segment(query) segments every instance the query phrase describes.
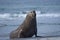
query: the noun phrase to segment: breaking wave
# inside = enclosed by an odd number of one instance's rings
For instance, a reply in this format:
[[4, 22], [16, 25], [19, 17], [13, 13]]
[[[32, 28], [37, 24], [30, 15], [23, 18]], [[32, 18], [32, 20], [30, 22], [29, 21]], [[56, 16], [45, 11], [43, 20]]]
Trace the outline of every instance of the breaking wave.
[[38, 15], [37, 13], [37, 17], [60, 17], [60, 14], [40, 14]]
[[[22, 12], [18, 13], [14, 13], [14, 14], [9, 13], [5, 13], [1, 14], [0, 12], [0, 18], [9, 19], [15, 19], [20, 17], [24, 17], [22, 18], [26, 17], [27, 13], [26, 15], [26, 12], [29, 12], [28, 11], [21, 13]], [[40, 11], [36, 11], [37, 17], [60, 17], [60, 14], [56, 13], [46, 13], [42, 14]]]

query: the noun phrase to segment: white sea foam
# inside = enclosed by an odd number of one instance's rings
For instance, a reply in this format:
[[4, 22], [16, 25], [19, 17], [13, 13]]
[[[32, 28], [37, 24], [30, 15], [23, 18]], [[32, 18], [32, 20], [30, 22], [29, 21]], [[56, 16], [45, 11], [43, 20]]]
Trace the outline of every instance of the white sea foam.
[[60, 17], [60, 14], [37, 14], [37, 17]]
[[26, 17], [26, 14], [16, 14], [4, 13], [5, 14], [0, 14], [0, 18], [9, 19], [15, 19], [19, 17]]
[[41, 14], [41, 11], [36, 11], [36, 13]]
[[[15, 19], [21, 17], [26, 17], [27, 14], [17, 14], [16, 12], [16, 14], [4, 13], [5, 14], [0, 14], [0, 18], [9, 19]], [[51, 13], [41, 14], [41, 13], [37, 11], [37, 13], [36, 11], [37, 17], [60, 17], [60, 14], [56, 13], [56, 14], [53, 13], [49, 14]]]

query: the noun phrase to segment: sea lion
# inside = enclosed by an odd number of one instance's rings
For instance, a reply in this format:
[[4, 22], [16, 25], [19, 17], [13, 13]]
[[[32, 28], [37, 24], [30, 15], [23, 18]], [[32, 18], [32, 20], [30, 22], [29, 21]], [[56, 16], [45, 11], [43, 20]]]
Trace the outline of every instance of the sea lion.
[[37, 38], [37, 29], [36, 16], [36, 12], [34, 11], [30, 11], [32, 12], [28, 12], [28, 13], [25, 20], [24, 21], [18, 28], [10, 33], [10, 38], [25, 38], [32, 37], [34, 34]]

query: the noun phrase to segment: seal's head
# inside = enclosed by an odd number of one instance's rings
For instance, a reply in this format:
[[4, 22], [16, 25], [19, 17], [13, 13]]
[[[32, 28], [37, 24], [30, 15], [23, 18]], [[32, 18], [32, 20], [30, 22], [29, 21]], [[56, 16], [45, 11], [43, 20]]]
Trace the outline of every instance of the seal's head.
[[36, 17], [36, 13], [35, 10], [34, 10], [30, 12], [26, 15], [32, 18], [35, 18]]

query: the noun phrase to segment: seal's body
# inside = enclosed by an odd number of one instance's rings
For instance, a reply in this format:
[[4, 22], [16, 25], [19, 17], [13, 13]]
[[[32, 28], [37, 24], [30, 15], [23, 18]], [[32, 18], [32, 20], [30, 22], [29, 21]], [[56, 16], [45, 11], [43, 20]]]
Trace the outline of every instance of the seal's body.
[[33, 35], [37, 36], [37, 28], [36, 19], [36, 15], [35, 11], [32, 11], [28, 13], [25, 20], [24, 21], [16, 30], [11, 32], [10, 37], [11, 38], [23, 38], [32, 37]]

